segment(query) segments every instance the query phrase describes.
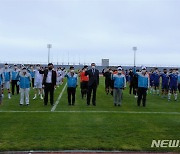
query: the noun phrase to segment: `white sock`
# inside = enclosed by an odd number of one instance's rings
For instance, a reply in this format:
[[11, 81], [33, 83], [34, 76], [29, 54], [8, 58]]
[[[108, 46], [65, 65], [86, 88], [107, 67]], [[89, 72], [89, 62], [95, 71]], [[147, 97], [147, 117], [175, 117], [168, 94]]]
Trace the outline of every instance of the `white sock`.
[[174, 94], [175, 100], [177, 100], [177, 94]]
[[172, 99], [171, 98], [171, 93], [169, 93], [168, 96], [168, 100]]
[[153, 94], [157, 93], [155, 92], [157, 91], [153, 89]]
[[157, 90], [157, 94], [159, 95], [159, 90]]

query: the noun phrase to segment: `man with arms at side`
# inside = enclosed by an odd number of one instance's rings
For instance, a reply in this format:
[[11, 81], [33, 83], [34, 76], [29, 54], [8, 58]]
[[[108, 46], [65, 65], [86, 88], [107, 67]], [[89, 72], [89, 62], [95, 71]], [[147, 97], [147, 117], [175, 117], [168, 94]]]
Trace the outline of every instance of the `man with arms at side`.
[[51, 63], [48, 64], [48, 69], [43, 70], [45, 71], [40, 70], [39, 72], [42, 74], [44, 74], [43, 81], [44, 90], [45, 94], [44, 99], [44, 105], [47, 106], [48, 100], [48, 95], [50, 92], [50, 103], [53, 107], [54, 103], [54, 91], [56, 84], [57, 77], [56, 73], [57, 72], [53, 70], [53, 64]]
[[92, 102], [93, 106], [96, 106], [96, 94], [97, 88], [99, 84], [99, 72], [96, 68], [96, 67], [95, 63], [92, 63], [91, 65], [91, 69], [86, 71], [85, 74], [86, 75], [90, 76], [89, 77], [88, 87], [87, 102], [87, 106], [91, 105], [90, 104], [92, 91], [93, 91]]

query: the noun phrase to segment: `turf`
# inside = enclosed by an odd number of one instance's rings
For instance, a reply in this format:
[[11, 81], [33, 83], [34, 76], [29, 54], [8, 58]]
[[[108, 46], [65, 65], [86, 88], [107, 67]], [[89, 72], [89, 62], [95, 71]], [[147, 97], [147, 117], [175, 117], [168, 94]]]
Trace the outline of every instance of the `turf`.
[[[180, 138], [179, 128], [180, 124], [180, 114], [163, 114], [155, 113], [153, 112], [164, 112], [168, 113], [175, 112], [180, 112], [180, 101], [175, 102], [175, 101], [168, 102], [167, 99], [162, 99], [160, 96], [148, 95], [147, 104], [147, 108], [137, 107], [136, 100], [133, 96], [128, 94], [128, 87], [124, 92], [123, 99], [123, 103], [121, 107], [113, 107], [113, 97], [105, 94], [104, 87], [104, 79], [101, 77], [97, 95], [97, 106], [86, 106], [86, 100], [81, 99], [79, 86], [77, 89], [76, 100], [75, 106], [68, 106], [67, 99], [67, 92], [65, 91], [55, 111], [68, 111], [66, 112], [23, 112], [25, 113], [18, 112], [14, 113], [10, 112], [0, 112], [0, 151], [7, 151], [42, 150], [104, 150], [135, 151], [145, 151], [180, 152], [180, 148], [151, 148], [152, 139], [159, 140], [163, 140], [168, 139], [179, 140]], [[33, 96], [33, 90], [31, 90], [30, 97], [31, 98], [29, 107], [25, 106], [19, 106], [19, 96], [15, 95], [9, 100], [5, 98], [2, 106], [0, 106], [0, 111], [51, 111], [51, 105], [43, 106], [43, 101], [39, 99], [37, 100], [32, 100]], [[55, 91], [55, 100], [57, 99], [64, 86], [63, 85]], [[120, 111], [118, 112], [87, 112], [85, 111]], [[82, 111], [80, 112], [67, 112], [69, 111]], [[152, 111], [154, 114], [150, 114]]]

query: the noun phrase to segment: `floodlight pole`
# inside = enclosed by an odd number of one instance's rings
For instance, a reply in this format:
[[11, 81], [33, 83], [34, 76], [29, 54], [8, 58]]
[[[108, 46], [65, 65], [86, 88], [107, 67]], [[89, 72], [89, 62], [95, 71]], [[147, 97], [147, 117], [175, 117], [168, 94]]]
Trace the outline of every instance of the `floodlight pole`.
[[134, 55], [134, 66], [136, 66], [136, 55], [137, 47], [133, 47]]
[[50, 63], [50, 49], [52, 48], [52, 44], [47, 44], [48, 52], [48, 63]]

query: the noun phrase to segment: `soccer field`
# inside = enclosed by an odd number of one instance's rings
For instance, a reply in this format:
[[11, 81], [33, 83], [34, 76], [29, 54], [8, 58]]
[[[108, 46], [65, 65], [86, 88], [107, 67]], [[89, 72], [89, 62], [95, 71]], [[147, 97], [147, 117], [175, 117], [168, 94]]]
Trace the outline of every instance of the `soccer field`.
[[[39, 99], [33, 101], [32, 99], [34, 95], [32, 89], [30, 95], [30, 106], [19, 106], [19, 95], [12, 96], [12, 100], [8, 100], [6, 93], [3, 103], [0, 107], [0, 151], [20, 151], [41, 150], [46, 151], [79, 150], [95, 150], [118, 151], [148, 151], [152, 152], [156, 151], [161, 152], [180, 152], [180, 148], [151, 148], [152, 140], [180, 140], [180, 134], [179, 130], [180, 124], [180, 101], [172, 101], [168, 102], [167, 99], [162, 99], [160, 96], [148, 95], [147, 102], [147, 107], [137, 107], [136, 100], [133, 95], [129, 95], [128, 92], [129, 88], [126, 88], [123, 95], [123, 103], [121, 107], [114, 107], [112, 96], [105, 94], [104, 85], [104, 79], [100, 77], [100, 83], [97, 94], [97, 106], [86, 106], [86, 99], [82, 100], [79, 86], [77, 89], [75, 106], [68, 106], [67, 99], [67, 92], [65, 90], [54, 112], [51, 112], [52, 108], [49, 103], [48, 106], [43, 106], [43, 101]], [[56, 89], [55, 94], [55, 99], [56, 101], [66, 83], [64, 83], [61, 87]]]

